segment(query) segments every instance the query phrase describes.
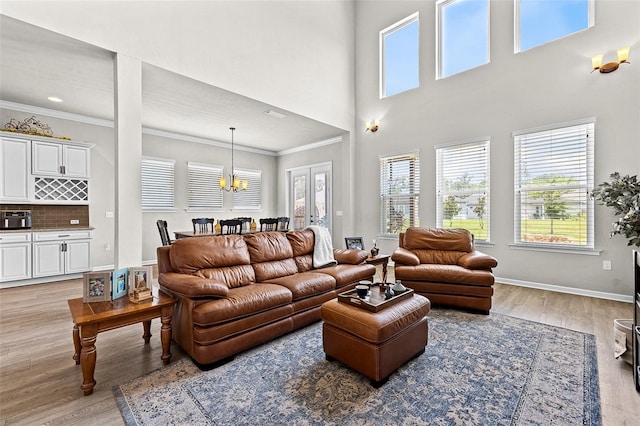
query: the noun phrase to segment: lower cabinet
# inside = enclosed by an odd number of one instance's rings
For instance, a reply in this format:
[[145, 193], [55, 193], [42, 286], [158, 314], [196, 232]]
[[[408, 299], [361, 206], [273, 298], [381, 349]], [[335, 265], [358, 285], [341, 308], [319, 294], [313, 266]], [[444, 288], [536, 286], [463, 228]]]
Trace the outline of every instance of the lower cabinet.
[[31, 237], [31, 233], [7, 233], [0, 235], [0, 282], [28, 279], [32, 277], [32, 270], [31, 266], [32, 262]]
[[91, 270], [91, 231], [71, 231], [69, 232], [41, 232], [33, 233], [33, 278], [67, 274], [72, 274], [79, 273]]

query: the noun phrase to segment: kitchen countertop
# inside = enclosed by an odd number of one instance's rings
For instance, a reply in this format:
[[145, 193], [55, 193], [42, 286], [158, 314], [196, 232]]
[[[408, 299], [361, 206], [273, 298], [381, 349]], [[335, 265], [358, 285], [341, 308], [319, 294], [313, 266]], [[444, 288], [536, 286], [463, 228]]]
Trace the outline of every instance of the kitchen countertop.
[[91, 226], [71, 226], [67, 227], [45, 228], [16, 229], [8, 230], [2, 229], [1, 228], [0, 233], [14, 233], [37, 232], [52, 232], [79, 231], [94, 230], [95, 228]]

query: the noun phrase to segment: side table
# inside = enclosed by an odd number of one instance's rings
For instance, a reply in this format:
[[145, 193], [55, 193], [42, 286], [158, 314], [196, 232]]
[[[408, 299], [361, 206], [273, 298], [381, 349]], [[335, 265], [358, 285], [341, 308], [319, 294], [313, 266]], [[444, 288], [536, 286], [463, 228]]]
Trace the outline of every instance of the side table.
[[73, 339], [75, 351], [73, 358], [77, 364], [82, 366], [83, 382], [81, 386], [85, 396], [92, 394], [96, 382], [94, 378], [96, 359], [96, 349], [95, 344], [98, 333], [142, 322], [144, 332], [143, 337], [145, 344], [149, 343], [151, 335], [150, 330], [152, 318], [161, 318], [161, 328], [162, 360], [164, 365], [169, 364], [172, 355], [170, 351], [171, 333], [171, 322], [174, 309], [175, 299], [157, 290], [157, 295], [151, 300], [137, 304], [131, 302], [125, 297], [111, 301], [88, 303], [83, 303], [83, 298], [69, 299], [68, 304], [74, 322], [73, 333]]
[[390, 255], [380, 254], [374, 256], [370, 256], [364, 261], [368, 264], [376, 265], [382, 265], [382, 283], [386, 283], [387, 277], [387, 268]]

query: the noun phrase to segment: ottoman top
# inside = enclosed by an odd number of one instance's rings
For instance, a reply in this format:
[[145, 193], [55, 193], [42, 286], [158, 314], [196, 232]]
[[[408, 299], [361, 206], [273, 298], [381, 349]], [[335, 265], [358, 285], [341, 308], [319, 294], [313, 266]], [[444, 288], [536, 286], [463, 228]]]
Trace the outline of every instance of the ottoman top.
[[321, 316], [324, 321], [333, 326], [346, 331], [374, 344], [381, 344], [400, 333], [426, 316], [430, 310], [430, 299], [414, 293], [413, 297], [403, 300], [378, 312], [373, 312], [332, 299], [321, 306]]

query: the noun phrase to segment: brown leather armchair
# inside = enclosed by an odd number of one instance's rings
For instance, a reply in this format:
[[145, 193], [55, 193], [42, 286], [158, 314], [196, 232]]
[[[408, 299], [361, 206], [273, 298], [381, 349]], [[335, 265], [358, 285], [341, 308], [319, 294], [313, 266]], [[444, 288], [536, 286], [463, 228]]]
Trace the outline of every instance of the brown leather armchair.
[[410, 228], [399, 236], [399, 248], [394, 251], [391, 258], [395, 264], [394, 269], [396, 279], [401, 280], [404, 285], [429, 298], [433, 306], [443, 306], [459, 308], [484, 314], [488, 314], [491, 308], [494, 279], [492, 268], [497, 267], [497, 260], [493, 257], [475, 250], [472, 233], [464, 229]]

